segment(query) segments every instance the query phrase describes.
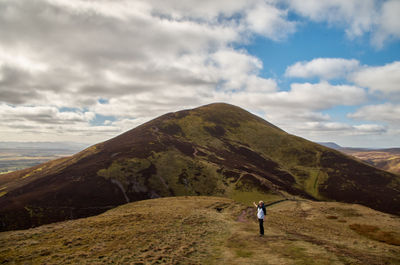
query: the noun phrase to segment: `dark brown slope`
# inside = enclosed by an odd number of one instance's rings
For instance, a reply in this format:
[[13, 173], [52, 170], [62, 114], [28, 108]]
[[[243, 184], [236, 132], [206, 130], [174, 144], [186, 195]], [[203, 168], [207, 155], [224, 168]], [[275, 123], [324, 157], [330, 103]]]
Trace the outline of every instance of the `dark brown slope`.
[[333, 200], [359, 203], [382, 211], [399, 214], [400, 210], [399, 197], [399, 177], [359, 162], [338, 152], [288, 134], [262, 119], [240, 108], [226, 104], [212, 104], [195, 109], [166, 114], [110, 140], [91, 147], [71, 157], [49, 162], [33, 168], [0, 176], [0, 220], [1, 230], [25, 228], [51, 222], [94, 215], [126, 202], [158, 197], [185, 195], [214, 195], [230, 197], [239, 200], [269, 196], [284, 197], [294, 195], [317, 200]]

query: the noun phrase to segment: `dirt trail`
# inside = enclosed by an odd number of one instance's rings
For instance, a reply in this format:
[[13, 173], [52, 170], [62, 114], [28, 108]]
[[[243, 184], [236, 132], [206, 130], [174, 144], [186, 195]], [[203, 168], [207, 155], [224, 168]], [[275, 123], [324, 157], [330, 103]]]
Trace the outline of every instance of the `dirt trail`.
[[342, 264], [400, 264], [400, 246], [377, 241], [358, 234], [349, 228], [350, 224], [357, 223], [374, 225], [383, 231], [391, 231], [395, 234], [400, 235], [400, 223], [398, 217], [385, 214], [357, 205], [350, 205], [338, 203], [316, 202], [303, 200], [297, 201], [283, 200], [270, 203], [265, 222], [265, 237], [258, 237], [258, 225], [256, 221], [254, 209], [249, 208], [241, 212], [236, 223], [232, 224], [234, 228], [227, 245], [229, 250], [225, 254], [226, 263], [231, 264]]
[[211, 197], [171, 197], [130, 203], [111, 210], [98, 216], [42, 226], [33, 229], [0, 233], [0, 264], [160, 264], [256, 264], [302, 264], [306, 265], [343, 264], [400, 264], [400, 246], [378, 241], [379, 237], [373, 238], [358, 233], [349, 228], [353, 224], [367, 224], [371, 227], [375, 226], [383, 233], [375, 235], [388, 235], [389, 232], [396, 236], [400, 235], [400, 218], [357, 205], [299, 200], [280, 200], [269, 204], [265, 224], [265, 237], [259, 237], [254, 209], [225, 198]]

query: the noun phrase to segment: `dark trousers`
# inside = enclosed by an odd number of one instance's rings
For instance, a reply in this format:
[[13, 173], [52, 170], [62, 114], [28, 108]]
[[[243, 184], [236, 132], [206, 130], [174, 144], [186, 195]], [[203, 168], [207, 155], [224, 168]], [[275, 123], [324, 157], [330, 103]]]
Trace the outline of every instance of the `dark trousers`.
[[259, 221], [260, 235], [264, 235], [264, 234], [263, 219], [258, 219]]

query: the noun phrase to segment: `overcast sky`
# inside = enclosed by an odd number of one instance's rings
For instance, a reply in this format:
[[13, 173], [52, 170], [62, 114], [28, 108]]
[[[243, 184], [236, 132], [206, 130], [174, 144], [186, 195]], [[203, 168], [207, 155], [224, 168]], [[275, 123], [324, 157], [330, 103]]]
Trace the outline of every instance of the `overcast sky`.
[[358, 0], [170, 0], [105, 1], [59, 0], [0, 0], [0, 141], [71, 141], [94, 143], [108, 139], [162, 114], [215, 102], [225, 102], [240, 106], [262, 117], [289, 132], [314, 141], [332, 141], [344, 146], [377, 147], [400, 147], [400, 1]]

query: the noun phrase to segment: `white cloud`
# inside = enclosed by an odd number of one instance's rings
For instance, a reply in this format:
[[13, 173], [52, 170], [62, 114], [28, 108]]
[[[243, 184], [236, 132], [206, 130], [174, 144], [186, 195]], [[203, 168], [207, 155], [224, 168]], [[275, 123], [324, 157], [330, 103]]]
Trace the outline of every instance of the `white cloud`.
[[220, 50], [210, 56], [209, 60], [210, 64], [205, 71], [215, 74], [213, 79], [220, 89], [231, 91], [232, 90], [241, 90], [246, 89], [246, 91], [257, 91], [270, 92], [278, 89], [276, 82], [274, 80], [258, 77], [258, 73], [262, 68], [262, 62], [257, 58], [246, 53], [245, 51], [241, 50], [223, 49], [225, 50]]
[[[315, 138], [316, 137], [320, 138], [327, 137], [324, 139], [330, 139], [334, 140], [336, 138], [346, 137], [350, 139], [361, 136], [375, 136], [385, 134], [388, 132], [388, 127], [378, 124], [368, 124], [352, 125], [345, 123], [327, 121], [329, 122], [309, 122], [303, 123], [301, 127], [299, 126], [295, 128], [295, 132], [299, 133], [305, 137]], [[350, 144], [351, 147], [355, 145]], [[339, 133], [340, 137], [337, 137]]]
[[379, 134], [384, 133], [388, 130], [387, 129], [385, 126], [377, 124], [363, 124], [359, 125], [354, 125], [353, 128], [355, 128], [358, 132], [368, 134]]
[[153, 119], [155, 117], [140, 117], [142, 118], [132, 119], [123, 119], [115, 121], [110, 123], [110, 125], [117, 127], [121, 131], [127, 131], [132, 129]]
[[254, 5], [263, 2], [258, 0], [239, 0], [235, 1], [227, 0], [213, 1], [215, 0], [202, 0], [204, 1], [190, 0], [185, 1], [175, 0], [164, 1], [160, 0], [146, 0], [142, 2], [150, 3], [155, 13], [179, 20], [186, 19], [191, 19], [214, 23], [219, 18], [229, 18], [236, 14], [240, 13]]
[[370, 33], [371, 39], [371, 43], [378, 48], [382, 48], [385, 42], [392, 39], [399, 39], [400, 37], [400, 7], [400, 2], [396, 0], [383, 1], [379, 0], [332, 0], [328, 1], [314, 0], [285, 0], [291, 10], [313, 21], [322, 22], [326, 22], [330, 25], [344, 27], [346, 34], [350, 39], [362, 36], [367, 33]]
[[285, 38], [296, 31], [296, 23], [287, 19], [288, 14], [287, 10], [278, 9], [272, 5], [261, 2], [253, 7], [253, 8], [247, 11], [246, 15], [246, 23], [248, 28], [252, 31], [259, 34], [274, 40], [280, 40]]
[[300, 107], [305, 109], [318, 110], [325, 110], [340, 105], [353, 105], [365, 102], [366, 98], [365, 91], [359, 87], [347, 85], [332, 85], [327, 82], [321, 82], [316, 84], [306, 83], [295, 83], [291, 84], [291, 90], [287, 92], [285, 91], [270, 95], [271, 100], [274, 100], [278, 105], [282, 104], [293, 108]]
[[[290, 20], [290, 12], [296, 12], [314, 21], [327, 21], [331, 24], [338, 24], [347, 29], [348, 36], [360, 36], [367, 32], [384, 32], [379, 42], [384, 43], [389, 37], [397, 38], [397, 18], [391, 13], [390, 4], [382, 9], [386, 19], [379, 15], [377, 20], [368, 15], [379, 13], [380, 6], [369, 1], [322, 1], [230, 0], [216, 1], [177, 1], [144, 0], [128, 1], [38, 0], [0, 1], [0, 103], [7, 103], [0, 106], [0, 137], [23, 137], [40, 140], [52, 137], [65, 140], [78, 139], [102, 140], [164, 113], [218, 101], [236, 104], [265, 116], [279, 126], [296, 130], [308, 122], [329, 123], [333, 119], [323, 111], [339, 105], [350, 105], [363, 103], [366, 99], [365, 90], [353, 85], [332, 85], [326, 82], [297, 84], [292, 84], [289, 91], [281, 91], [278, 80], [261, 76], [264, 71], [262, 60], [237, 47], [250, 42], [255, 35], [275, 41], [283, 40], [295, 32], [302, 22]], [[309, 62], [300, 62], [287, 69], [287, 76], [310, 78], [318, 77], [322, 80], [346, 77], [348, 72], [356, 71], [359, 66], [358, 61], [335, 58], [318, 58]], [[102, 125], [97, 125], [96, 114], [108, 116]]]
[[321, 79], [327, 80], [337, 78], [342, 78], [347, 76], [351, 72], [359, 68], [359, 61], [354, 59], [332, 58], [317, 58], [310, 61], [298, 62], [286, 68], [285, 76], [292, 77], [310, 78], [317, 77]]
[[[331, 130], [334, 123], [331, 116], [323, 112], [337, 106], [361, 104], [367, 100], [365, 91], [361, 88], [354, 86], [342, 86], [332, 85], [326, 82], [313, 84], [309, 83], [297, 84], [292, 84], [290, 91], [271, 91], [267, 93], [263, 93], [258, 91], [239, 91], [235, 93], [231, 93], [224, 91], [215, 92], [213, 98], [207, 103], [219, 101], [228, 102], [240, 106], [266, 118], [268, 121], [289, 132], [313, 139], [319, 134], [324, 135], [326, 131], [327, 125]], [[342, 124], [347, 130], [356, 131], [351, 125]], [[322, 126], [314, 126], [316, 124]]]
[[71, 110], [65, 111], [60, 111], [57, 107], [43, 106], [12, 106], [4, 104], [0, 104], [0, 136], [3, 141], [11, 141], [15, 140], [24, 141], [57, 141], [96, 142], [105, 140], [121, 132], [121, 127], [113, 124], [107, 126], [91, 124], [95, 117], [95, 113], [88, 111]]
[[288, 67], [285, 72], [285, 76], [289, 77], [312, 78], [317, 77], [323, 80], [328, 80], [338, 78], [344, 78], [354, 83], [359, 86], [369, 88], [371, 92], [381, 92], [386, 96], [400, 98], [400, 62], [396, 61], [392, 63], [381, 66], [369, 66], [365, 65], [361, 66], [358, 60], [353, 59], [333, 58], [317, 58], [310, 61], [298, 62]]
[[147, 13], [151, 11], [151, 6], [144, 1], [106, 1], [108, 2], [100, 1], [89, 1], [76, 0], [72, 1], [66, 0], [46, 0], [42, 2], [47, 2], [51, 5], [58, 6], [71, 11], [78, 14], [101, 14], [102, 16], [115, 18], [127, 21], [128, 20], [133, 17], [141, 17]]
[[46, 106], [20, 106], [14, 107], [3, 103], [0, 107], [0, 120], [5, 124], [16, 121], [27, 121], [36, 123], [41, 124], [71, 124], [79, 122], [89, 122], [95, 118], [95, 113], [87, 111], [88, 112], [72, 111], [65, 111], [61, 112], [58, 108], [54, 107]]
[[375, 22], [374, 19], [376, 17], [377, 13], [376, 1], [372, 0], [331, 0], [329, 1], [313, 0], [304, 1], [300, 0], [288, 0], [290, 8], [296, 12], [314, 21], [322, 22], [325, 21], [331, 24], [338, 24], [346, 27], [346, 33], [351, 37], [356, 36], [360, 36], [366, 32], [370, 31]]
[[385, 103], [385, 104], [363, 106], [355, 112], [348, 115], [351, 118], [360, 120], [373, 121], [377, 121], [386, 122], [395, 126], [400, 127], [400, 104]]
[[360, 70], [355, 72], [350, 79], [360, 86], [367, 87], [373, 92], [380, 92], [387, 96], [400, 98], [400, 62], [398, 61], [383, 66], [371, 67], [367, 67], [367, 66]]
[[45, 62], [43, 62], [37, 61], [37, 58], [35, 58], [35, 54], [31, 54], [27, 51], [26, 50], [21, 52], [19, 50], [15, 50], [10, 52], [6, 52], [0, 49], [0, 67], [4, 66], [7, 67], [13, 67], [30, 72], [41, 72], [45, 71], [49, 68], [48, 67]]
[[272, 110], [275, 114], [286, 110], [289, 112], [301, 111], [307, 113], [314, 111], [327, 110], [335, 106], [341, 106], [361, 104], [366, 101], [366, 95], [365, 90], [357, 86], [343, 85], [332, 85], [327, 82], [313, 83], [295, 83], [291, 84], [291, 90], [287, 91], [272, 91], [268, 93], [262, 93], [262, 91], [252, 91], [246, 90], [229, 93], [222, 91], [215, 92], [213, 97], [215, 101], [223, 101], [228, 102], [248, 108], [256, 112], [261, 111]]
[[384, 2], [382, 7], [382, 11], [379, 16], [378, 30], [376, 32], [373, 36], [372, 41], [376, 46], [381, 48], [384, 44], [386, 40], [391, 38], [400, 39], [400, 1], [396, 0], [392, 0]]

